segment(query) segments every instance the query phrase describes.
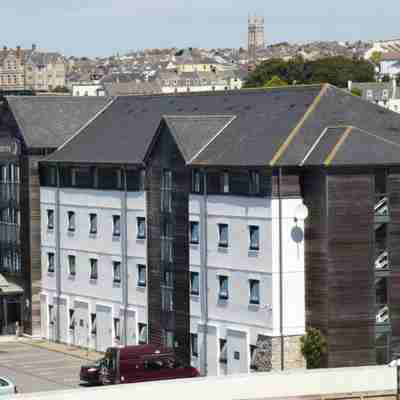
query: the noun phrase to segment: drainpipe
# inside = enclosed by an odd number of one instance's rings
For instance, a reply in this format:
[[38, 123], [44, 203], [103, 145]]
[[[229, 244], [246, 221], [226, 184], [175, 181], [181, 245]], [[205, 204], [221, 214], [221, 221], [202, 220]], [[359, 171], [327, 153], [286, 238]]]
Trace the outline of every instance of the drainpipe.
[[60, 336], [61, 338], [60, 329], [60, 307], [61, 285], [61, 279], [62, 275], [61, 270], [60, 239], [61, 241], [60, 234], [60, 172], [58, 164], [56, 170], [56, 175], [57, 187], [55, 195], [56, 209], [56, 271], [56, 288], [57, 300], [56, 323], [56, 342], [60, 342]]
[[282, 197], [281, 193], [282, 175], [282, 168], [279, 168], [278, 173], [278, 193], [279, 227], [279, 299], [280, 307], [279, 305], [280, 313], [280, 341], [281, 363], [281, 370], [284, 370], [284, 343], [283, 320], [283, 250], [282, 245], [283, 241], [282, 236]]
[[208, 245], [207, 240], [207, 173], [205, 169], [202, 170], [203, 180], [203, 198], [201, 204], [200, 214], [201, 240], [200, 242], [201, 250], [201, 306], [203, 326], [203, 336], [202, 357], [203, 361], [201, 367], [203, 375], [206, 376], [208, 371], [207, 354], [207, 344], [208, 322], [208, 280], [207, 257], [208, 253], [207, 249]]
[[122, 276], [123, 316], [123, 327], [122, 342], [125, 347], [127, 344], [127, 318], [128, 296], [128, 276], [127, 253], [127, 181], [126, 166], [123, 166], [122, 170], [122, 174], [123, 194], [121, 203], [122, 213], [122, 223], [121, 242], [122, 264]]

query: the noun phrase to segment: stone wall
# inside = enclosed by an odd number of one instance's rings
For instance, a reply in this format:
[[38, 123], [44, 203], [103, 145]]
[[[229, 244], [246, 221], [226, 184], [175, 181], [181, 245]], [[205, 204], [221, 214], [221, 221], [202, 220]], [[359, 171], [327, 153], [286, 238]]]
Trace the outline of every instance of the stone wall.
[[[281, 368], [281, 337], [271, 337], [259, 335], [257, 342], [258, 349], [256, 349], [252, 364], [257, 368], [257, 371], [279, 371]], [[300, 351], [300, 336], [286, 336], [284, 339], [284, 369], [306, 369], [306, 362]]]

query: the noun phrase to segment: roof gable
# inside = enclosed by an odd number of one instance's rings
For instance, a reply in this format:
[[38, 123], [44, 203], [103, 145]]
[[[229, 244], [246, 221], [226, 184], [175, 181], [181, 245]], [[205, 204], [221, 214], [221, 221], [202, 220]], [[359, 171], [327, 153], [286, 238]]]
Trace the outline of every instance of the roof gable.
[[27, 146], [33, 148], [56, 148], [60, 146], [88, 121], [107, 105], [110, 99], [97, 97], [46, 96], [8, 96], [6, 98], [9, 106], [15, 118], [22, 135]]

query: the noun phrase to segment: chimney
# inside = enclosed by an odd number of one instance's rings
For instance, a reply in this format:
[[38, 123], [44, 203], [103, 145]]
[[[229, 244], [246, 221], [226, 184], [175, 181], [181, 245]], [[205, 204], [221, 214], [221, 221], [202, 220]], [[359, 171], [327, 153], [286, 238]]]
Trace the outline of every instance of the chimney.
[[3, 46], [3, 52], [7, 52], [7, 46]]
[[16, 56], [17, 58], [21, 58], [21, 46], [17, 46], [16, 49]]
[[32, 44], [32, 51], [35, 51], [37, 48], [36, 44]]

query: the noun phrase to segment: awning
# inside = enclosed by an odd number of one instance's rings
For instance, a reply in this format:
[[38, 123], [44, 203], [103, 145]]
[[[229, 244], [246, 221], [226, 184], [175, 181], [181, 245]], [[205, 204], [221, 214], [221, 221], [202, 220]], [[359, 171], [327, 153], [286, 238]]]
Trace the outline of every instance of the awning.
[[16, 283], [8, 281], [1, 273], [0, 275], [0, 295], [17, 294], [21, 294], [24, 292], [23, 288], [16, 284]]

